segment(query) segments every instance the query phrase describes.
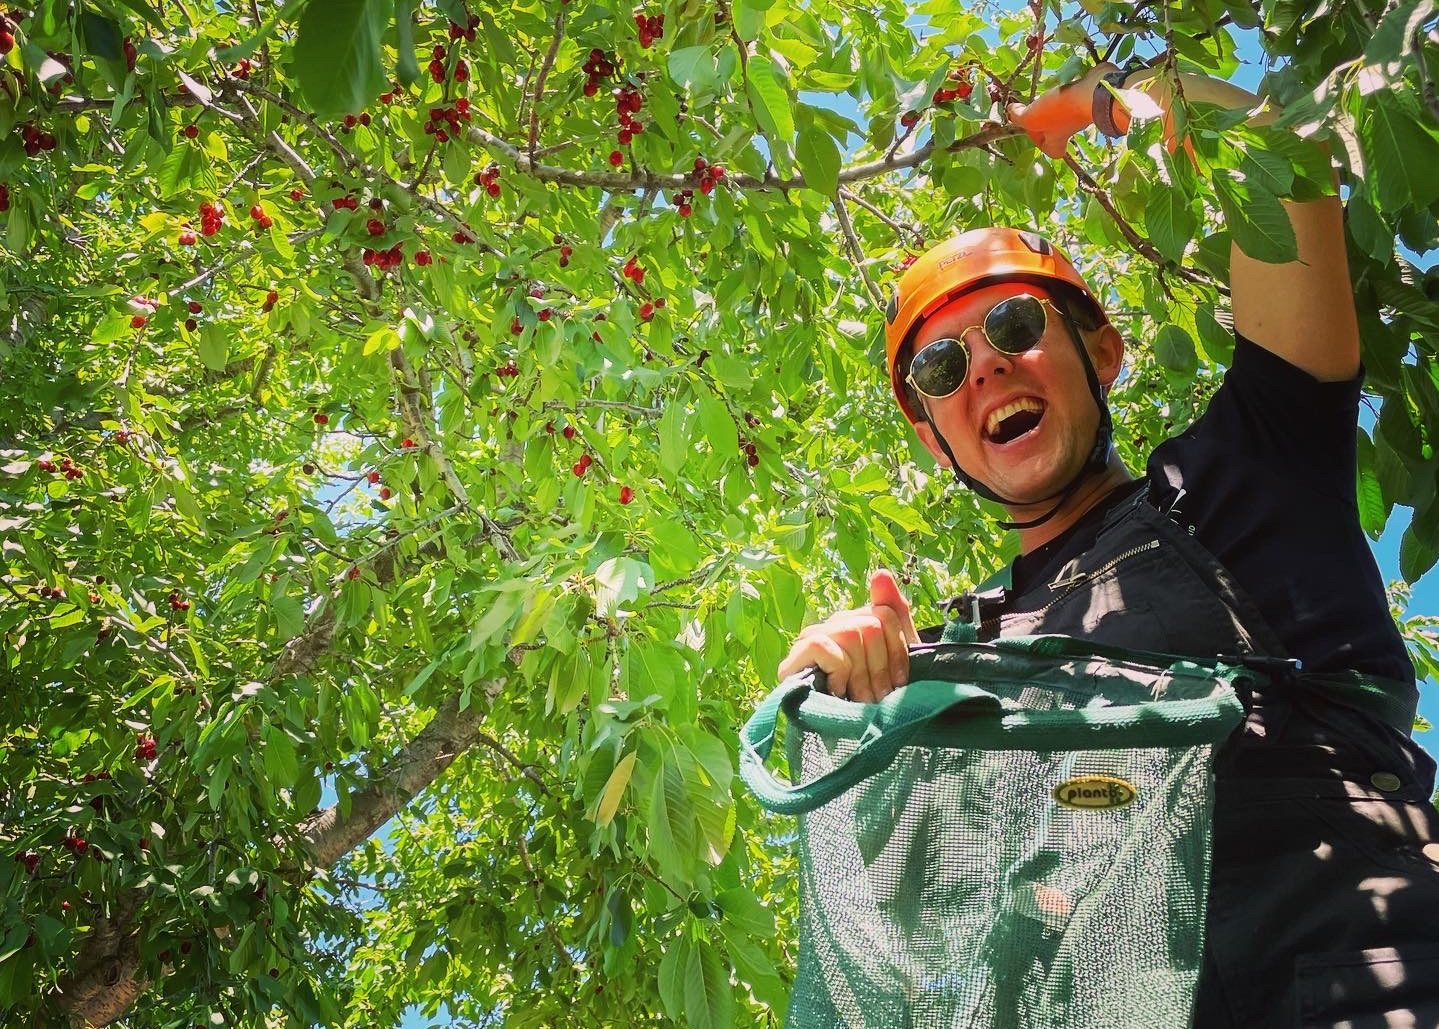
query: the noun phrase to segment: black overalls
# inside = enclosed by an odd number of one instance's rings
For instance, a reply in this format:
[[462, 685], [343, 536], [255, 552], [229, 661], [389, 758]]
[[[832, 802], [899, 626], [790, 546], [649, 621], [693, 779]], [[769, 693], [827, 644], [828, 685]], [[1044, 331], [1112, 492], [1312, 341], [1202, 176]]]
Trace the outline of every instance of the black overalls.
[[1439, 861], [1424, 856], [1424, 844], [1439, 841], [1439, 818], [1430, 803], [1436, 764], [1408, 738], [1418, 697], [1414, 684], [1348, 674], [1323, 676], [1283, 673], [1285, 650], [1252, 601], [1205, 548], [1147, 501], [1147, 487], [1108, 513], [1094, 545], [1053, 579], [1014, 597], [1003, 587], [952, 601], [950, 617], [980, 622], [979, 639], [1053, 632], [1124, 648], [1201, 656], [1243, 654], [1276, 659], [1264, 670], [1277, 673], [1270, 687], [1245, 699], [1248, 717], [1215, 757], [1216, 799], [1205, 961], [1193, 1025], [1198, 1029], [1439, 1027]]

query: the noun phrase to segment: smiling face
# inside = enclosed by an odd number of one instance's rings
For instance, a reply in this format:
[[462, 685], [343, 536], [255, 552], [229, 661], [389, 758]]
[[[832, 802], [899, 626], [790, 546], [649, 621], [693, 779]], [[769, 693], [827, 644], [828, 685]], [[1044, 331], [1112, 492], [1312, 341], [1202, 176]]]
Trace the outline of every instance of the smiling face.
[[[1063, 319], [1047, 304], [1047, 327], [1037, 346], [1014, 356], [993, 349], [979, 327], [988, 311], [1001, 301], [1023, 292], [1050, 299], [1045, 289], [1026, 283], [999, 283], [963, 295], [923, 322], [914, 340], [915, 355], [935, 340], [963, 335], [971, 356], [967, 378], [957, 393], [939, 400], [924, 398], [930, 418], [949, 444], [963, 471], [1001, 496], [1016, 501], [1013, 512], [1043, 501], [1065, 486], [1082, 469], [1094, 442], [1100, 419], [1082, 364]], [[1083, 335], [1101, 386], [1112, 385], [1123, 363], [1123, 342], [1117, 331], [1107, 324]], [[925, 445], [943, 466], [949, 464], [929, 425], [921, 422], [914, 427]]]

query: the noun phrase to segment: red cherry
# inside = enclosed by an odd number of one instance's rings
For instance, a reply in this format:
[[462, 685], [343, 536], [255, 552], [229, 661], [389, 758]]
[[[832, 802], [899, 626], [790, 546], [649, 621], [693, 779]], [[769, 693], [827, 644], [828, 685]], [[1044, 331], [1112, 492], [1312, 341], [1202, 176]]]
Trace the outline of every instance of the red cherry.
[[572, 440], [576, 434], [576, 428], [571, 425], [567, 425], [562, 429], [562, 434], [566, 440]]
[[187, 230], [180, 233], [178, 240], [179, 245], [186, 246], [193, 246], [197, 244], [197, 236], [193, 231]]
[[619, 502], [623, 505], [627, 505], [633, 500], [634, 492], [632, 488], [627, 485], [622, 487], [619, 492]]
[[203, 305], [195, 301], [191, 301], [186, 305], [191, 314], [198, 314], [203, 312]]
[[323, 412], [318, 412], [313, 417], [315, 424], [324, 425], [328, 423], [328, 415]]
[[383, 235], [386, 230], [384, 223], [378, 219], [369, 219], [366, 226], [370, 236], [378, 236]]
[[147, 317], [139, 314], [132, 316], [130, 323], [132, 328], [137, 329], [143, 328], [147, 323]]
[[193, 318], [187, 318], [183, 324], [187, 331], [194, 332], [197, 328], [197, 321]]
[[359, 579], [361, 575], [360, 569], [356, 566], [352, 566], [348, 572], [348, 579], [352, 581]]
[[198, 126], [192, 123], [185, 126], [182, 131], [184, 136], [189, 139], [193, 139], [197, 138], [199, 131]]
[[552, 316], [552, 311], [549, 309], [543, 309], [537, 312], [537, 317], [539, 321], [546, 322], [550, 320]]
[[973, 90], [973, 85], [967, 81], [962, 81], [955, 87], [953, 91], [958, 98], [962, 100], [968, 100], [972, 94]]
[[372, 470], [368, 473], [367, 477], [369, 484], [375, 484], [379, 482], [380, 478], [380, 472]]
[[406, 437], [401, 443], [401, 447], [405, 449], [414, 448], [418, 445], [410, 438]]
[[150, 843], [149, 839], [145, 837], [141, 837], [138, 842], [139, 850], [146, 851], [150, 848]]
[[415, 254], [415, 264], [423, 266], [429, 266], [432, 262], [432, 258], [428, 251], [420, 251]]
[[251, 207], [249, 212], [252, 219], [258, 220], [264, 217], [265, 213], [263, 208], [260, 204], [256, 204]]
[[388, 500], [392, 495], [392, 491], [387, 487], [382, 487], [379, 492], [379, 496], [381, 500]]
[[623, 165], [624, 159], [623, 154], [618, 150], [614, 150], [608, 155], [608, 160], [611, 165], [617, 168]]
[[639, 314], [640, 318], [644, 321], [649, 322], [653, 317], [655, 309], [653, 304], [647, 302], [640, 307]]
[[919, 116], [917, 112], [913, 111], [907, 111], [900, 117], [901, 125], [907, 128], [913, 127], [919, 121]]

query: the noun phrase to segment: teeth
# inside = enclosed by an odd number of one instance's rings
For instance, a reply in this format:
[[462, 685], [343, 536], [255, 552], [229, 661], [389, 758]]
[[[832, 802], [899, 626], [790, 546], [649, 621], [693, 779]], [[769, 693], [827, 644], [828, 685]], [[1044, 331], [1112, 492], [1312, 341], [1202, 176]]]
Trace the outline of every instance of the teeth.
[[1024, 397], [1011, 402], [993, 411], [986, 420], [984, 430], [986, 437], [993, 437], [1000, 423], [1009, 417], [1022, 411], [1030, 411], [1043, 414], [1044, 404], [1036, 398]]

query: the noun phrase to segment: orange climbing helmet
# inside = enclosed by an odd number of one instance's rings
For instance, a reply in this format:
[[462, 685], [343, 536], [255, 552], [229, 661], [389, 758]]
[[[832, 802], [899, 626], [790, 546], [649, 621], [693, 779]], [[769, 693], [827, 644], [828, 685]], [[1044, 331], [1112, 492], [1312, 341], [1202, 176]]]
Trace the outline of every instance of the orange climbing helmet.
[[928, 250], [905, 271], [886, 308], [886, 357], [892, 387], [902, 412], [912, 424], [925, 420], [922, 412], [914, 409], [913, 399], [906, 388], [900, 363], [920, 323], [958, 295], [1000, 281], [1030, 281], [1042, 286], [1048, 283], [1063, 283], [1079, 291], [1092, 305], [1098, 317], [1104, 319], [1102, 306], [1066, 256], [1044, 238], [1033, 232], [1005, 227], [986, 227], [968, 230]]

